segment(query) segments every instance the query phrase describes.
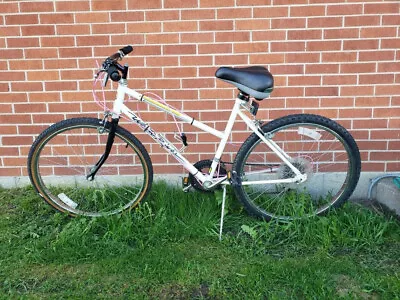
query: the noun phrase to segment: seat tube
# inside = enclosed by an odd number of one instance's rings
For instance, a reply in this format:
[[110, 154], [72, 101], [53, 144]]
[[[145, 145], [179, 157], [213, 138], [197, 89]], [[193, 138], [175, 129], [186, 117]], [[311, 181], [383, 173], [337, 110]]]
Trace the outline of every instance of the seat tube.
[[224, 134], [218, 147], [210, 169], [211, 171], [208, 176], [210, 179], [213, 177], [216, 170], [225, 147], [231, 133], [232, 129], [240, 108], [240, 106], [243, 100], [236, 98], [235, 103], [225, 129]]

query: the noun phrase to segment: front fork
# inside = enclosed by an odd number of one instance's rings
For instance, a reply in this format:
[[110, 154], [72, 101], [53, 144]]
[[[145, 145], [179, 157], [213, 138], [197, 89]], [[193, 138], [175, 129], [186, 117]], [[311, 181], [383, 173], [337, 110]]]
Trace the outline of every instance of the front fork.
[[113, 143], [114, 141], [116, 129], [118, 125], [119, 119], [120, 118], [112, 118], [111, 121], [107, 121], [107, 115], [103, 121], [104, 128], [101, 130], [105, 130], [105, 128], [108, 122], [110, 124], [110, 128], [104, 153], [103, 154], [95, 165], [90, 169], [90, 173], [86, 176], [86, 180], [93, 181], [96, 174], [100, 168], [104, 163], [107, 159], [112, 148]]

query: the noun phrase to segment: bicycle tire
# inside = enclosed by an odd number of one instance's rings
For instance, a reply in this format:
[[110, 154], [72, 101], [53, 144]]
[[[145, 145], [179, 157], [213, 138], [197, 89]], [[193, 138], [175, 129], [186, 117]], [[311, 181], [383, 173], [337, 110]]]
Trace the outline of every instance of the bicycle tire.
[[32, 184], [43, 199], [57, 210], [73, 216], [84, 216], [95, 217], [116, 214], [134, 207], [147, 196], [152, 184], [153, 176], [153, 170], [151, 160], [145, 148], [137, 138], [122, 127], [117, 126], [114, 143], [109, 156], [91, 182], [86, 176], [103, 154], [110, 127], [107, 122], [105, 126], [102, 120], [93, 118], [72, 118], [54, 124], [41, 133], [31, 147], [28, 158], [28, 173]]
[[278, 158], [274, 152], [254, 133], [250, 135], [240, 148], [234, 162], [232, 169], [238, 179], [233, 188], [236, 196], [250, 214], [265, 220], [276, 219], [286, 221], [328, 213], [330, 208], [338, 208], [351, 196], [358, 182], [361, 168], [361, 162], [358, 147], [353, 138], [347, 130], [337, 123], [325, 117], [309, 114], [298, 114], [285, 116], [267, 123], [261, 127], [262, 132], [280, 146], [290, 157], [291, 163], [299, 169], [302, 174], [307, 174], [307, 180], [302, 183], [261, 184], [247, 185], [246, 181], [251, 181], [294, 178], [294, 172]]

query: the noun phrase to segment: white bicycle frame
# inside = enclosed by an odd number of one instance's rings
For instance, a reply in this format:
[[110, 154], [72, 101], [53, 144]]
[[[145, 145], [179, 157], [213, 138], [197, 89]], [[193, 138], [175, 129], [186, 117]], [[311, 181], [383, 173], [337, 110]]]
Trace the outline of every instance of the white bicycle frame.
[[[274, 152], [283, 162], [289, 166], [296, 176], [291, 178], [272, 180], [246, 181], [241, 182], [242, 185], [283, 183], [301, 182], [306, 180], [306, 174], [302, 175], [298, 169], [290, 162], [290, 158], [275, 142], [268, 138], [255, 123], [240, 110], [241, 106], [246, 105], [246, 101], [236, 98], [233, 108], [225, 129], [223, 132], [217, 130], [185, 114], [175, 110], [145, 95], [141, 94], [127, 86], [127, 80], [121, 79], [118, 84], [117, 95], [113, 107], [113, 118], [118, 118], [122, 113], [141, 127], [140, 128], [154, 139], [163, 148], [168, 152], [188, 171], [201, 183], [209, 182], [208, 189], [218, 184], [230, 184], [226, 180], [228, 176], [213, 178], [236, 119], [238, 115], [257, 136]], [[213, 160], [208, 174], [204, 175], [180, 153], [178, 149], [162, 135], [156, 132], [145, 122], [124, 104], [124, 100], [127, 95], [138, 100], [144, 102], [181, 120], [186, 123], [190, 124], [221, 139]], [[265, 170], [265, 173], [272, 172], [269, 170]], [[264, 172], [257, 171], [256, 173]]]

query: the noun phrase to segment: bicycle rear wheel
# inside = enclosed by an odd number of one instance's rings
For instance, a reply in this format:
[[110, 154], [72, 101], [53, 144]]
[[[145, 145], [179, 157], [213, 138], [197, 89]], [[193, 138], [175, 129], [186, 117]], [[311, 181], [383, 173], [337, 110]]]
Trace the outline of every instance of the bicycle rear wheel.
[[343, 127], [331, 120], [320, 116], [304, 114], [281, 117], [261, 127], [265, 136], [278, 145], [289, 157], [289, 161], [303, 174], [307, 174], [307, 179], [301, 183], [265, 183], [266, 180], [283, 180], [293, 178], [295, 175], [291, 168], [286, 164], [254, 133], [244, 142], [235, 159], [233, 169], [237, 175], [239, 184], [234, 185], [235, 194], [249, 213], [266, 220], [272, 219], [289, 220], [326, 213], [332, 207], [339, 207], [348, 199], [356, 187], [359, 177], [361, 165], [359, 150], [353, 138]]
[[152, 184], [153, 172], [150, 158], [145, 148], [131, 133], [119, 126], [117, 127], [114, 142], [108, 158], [96, 174], [92, 182], [86, 177], [104, 152], [109, 130], [108, 125], [104, 126], [101, 120], [92, 118], [75, 118], [62, 121], [51, 126], [41, 133], [30, 149], [28, 160], [28, 170], [31, 181], [38, 193], [50, 204], [56, 209], [74, 216], [80, 215], [93, 217], [116, 214], [133, 207], [145, 198]]

